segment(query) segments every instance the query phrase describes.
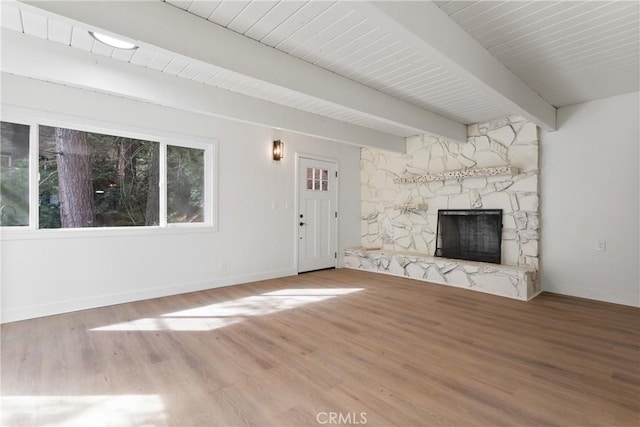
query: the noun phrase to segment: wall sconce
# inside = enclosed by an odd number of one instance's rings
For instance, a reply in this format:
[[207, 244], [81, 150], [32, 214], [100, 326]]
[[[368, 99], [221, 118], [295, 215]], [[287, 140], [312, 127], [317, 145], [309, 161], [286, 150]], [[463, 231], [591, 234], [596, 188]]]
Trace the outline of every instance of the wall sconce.
[[275, 140], [277, 141], [273, 141], [273, 159], [277, 161], [281, 160], [284, 156], [284, 143], [280, 140]]

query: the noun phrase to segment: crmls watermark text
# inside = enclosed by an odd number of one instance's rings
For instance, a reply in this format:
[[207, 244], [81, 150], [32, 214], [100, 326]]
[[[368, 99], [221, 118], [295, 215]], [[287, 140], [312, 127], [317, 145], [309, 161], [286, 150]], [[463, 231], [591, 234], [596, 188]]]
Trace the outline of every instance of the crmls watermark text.
[[341, 412], [319, 412], [316, 416], [316, 420], [318, 424], [324, 425], [329, 424], [344, 424], [359, 425], [367, 423], [367, 413], [365, 412], [355, 413], [357, 412], [349, 412], [345, 413]]

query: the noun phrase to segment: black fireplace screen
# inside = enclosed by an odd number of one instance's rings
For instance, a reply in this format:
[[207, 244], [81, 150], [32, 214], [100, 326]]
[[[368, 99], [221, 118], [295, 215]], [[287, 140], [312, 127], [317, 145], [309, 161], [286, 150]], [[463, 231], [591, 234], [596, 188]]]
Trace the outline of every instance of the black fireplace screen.
[[438, 210], [438, 217], [436, 247], [435, 255], [441, 257], [494, 263], [501, 264], [502, 219], [502, 209], [493, 210], [475, 209], [473, 210]]

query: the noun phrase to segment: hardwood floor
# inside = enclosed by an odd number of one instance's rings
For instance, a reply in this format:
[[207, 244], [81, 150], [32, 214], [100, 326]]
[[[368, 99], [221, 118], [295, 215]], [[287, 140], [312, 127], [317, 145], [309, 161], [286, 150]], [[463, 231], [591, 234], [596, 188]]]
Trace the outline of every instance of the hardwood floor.
[[538, 425], [583, 426], [640, 426], [640, 309], [544, 293], [529, 303], [395, 277], [344, 269], [314, 273], [7, 324], [2, 326], [2, 425], [116, 425], [235, 426], [366, 425], [370, 426], [465, 425], [489, 426]]

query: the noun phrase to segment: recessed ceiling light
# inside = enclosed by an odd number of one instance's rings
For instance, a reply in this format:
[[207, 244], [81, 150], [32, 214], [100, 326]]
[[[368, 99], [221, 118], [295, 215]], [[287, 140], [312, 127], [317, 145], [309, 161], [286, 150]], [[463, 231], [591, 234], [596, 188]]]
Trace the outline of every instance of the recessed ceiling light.
[[132, 50], [139, 48], [134, 44], [114, 37], [99, 33], [90, 31], [89, 30], [89, 34], [96, 40], [108, 46], [119, 49]]

